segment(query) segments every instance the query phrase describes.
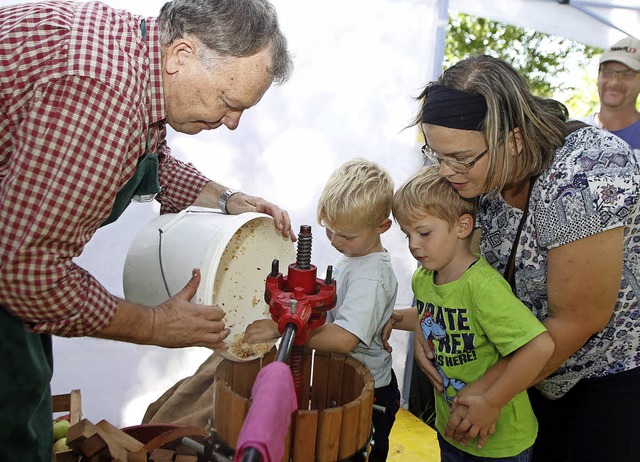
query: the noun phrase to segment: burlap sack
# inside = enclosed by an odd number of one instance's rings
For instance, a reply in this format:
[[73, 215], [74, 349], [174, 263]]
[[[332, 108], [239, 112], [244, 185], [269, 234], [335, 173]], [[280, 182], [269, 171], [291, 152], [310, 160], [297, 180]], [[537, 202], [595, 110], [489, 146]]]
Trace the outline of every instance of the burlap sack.
[[168, 390], [156, 401], [149, 406], [143, 418], [142, 424], [153, 423], [170, 423], [181, 424], [195, 427], [206, 428], [211, 417], [213, 408], [213, 387], [216, 368], [223, 359], [220, 355], [213, 354], [202, 363], [194, 375], [181, 380]]

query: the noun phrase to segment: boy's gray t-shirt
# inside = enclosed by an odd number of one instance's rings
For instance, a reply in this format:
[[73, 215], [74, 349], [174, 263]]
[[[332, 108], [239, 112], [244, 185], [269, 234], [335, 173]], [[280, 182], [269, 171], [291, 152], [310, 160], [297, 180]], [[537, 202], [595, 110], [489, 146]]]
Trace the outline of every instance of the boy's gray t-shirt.
[[392, 267], [390, 255], [385, 251], [354, 258], [343, 256], [334, 264], [333, 275], [336, 281], [337, 301], [336, 306], [328, 313], [327, 322], [333, 322], [359, 338], [360, 342], [350, 355], [364, 364], [371, 372], [375, 380], [376, 389], [390, 384], [392, 364], [391, 354], [384, 349], [381, 338], [382, 329], [390, 317], [395, 305], [398, 284]]

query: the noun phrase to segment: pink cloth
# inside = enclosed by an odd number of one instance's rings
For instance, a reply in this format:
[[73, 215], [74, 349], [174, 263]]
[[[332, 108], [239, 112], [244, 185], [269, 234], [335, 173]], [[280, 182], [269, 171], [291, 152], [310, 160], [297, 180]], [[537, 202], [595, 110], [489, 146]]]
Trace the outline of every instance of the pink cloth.
[[265, 367], [259, 372], [252, 389], [252, 403], [240, 433], [234, 461], [240, 461], [245, 448], [252, 447], [259, 451], [262, 456], [262, 462], [280, 462], [284, 453], [284, 442], [291, 420], [291, 413], [297, 410], [297, 402], [296, 393], [291, 371], [288, 365], [282, 362], [273, 362]]

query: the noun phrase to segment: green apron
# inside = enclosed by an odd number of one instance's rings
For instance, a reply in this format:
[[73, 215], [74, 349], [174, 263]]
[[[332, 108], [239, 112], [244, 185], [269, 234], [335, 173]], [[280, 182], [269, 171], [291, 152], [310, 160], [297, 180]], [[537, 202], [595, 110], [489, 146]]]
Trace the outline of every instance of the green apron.
[[[0, 304], [0, 462], [50, 462], [53, 439], [52, 422], [53, 418], [50, 385], [53, 369], [51, 335], [31, 333], [20, 319], [15, 318]], [[115, 221], [132, 201], [151, 201], [160, 190], [158, 179], [158, 158], [156, 154], [145, 154], [139, 161], [135, 174], [117, 194], [111, 214], [102, 226]]]
[[50, 382], [52, 376], [53, 366], [51, 343], [51, 336], [47, 334], [38, 334], [28, 331], [23, 322], [13, 316], [0, 304], [0, 461], [5, 462], [50, 462], [53, 439]]
[[[111, 214], [100, 226], [103, 226], [113, 222], [120, 216], [131, 202], [148, 202], [152, 200], [161, 189], [159, 184], [158, 171], [159, 162], [157, 154], [146, 154], [139, 159], [135, 173], [121, 189], [117, 194], [114, 203]], [[147, 136], [147, 146], [149, 146], [149, 133]]]
[[[50, 382], [53, 372], [53, 360], [51, 335], [33, 333], [26, 328], [24, 322], [15, 317], [0, 304], [0, 462], [51, 462], [53, 439], [53, 420]], [[111, 214], [100, 226], [114, 222], [132, 201], [143, 202], [151, 201], [160, 190], [158, 175], [158, 155], [148, 153], [140, 158], [135, 173], [117, 194]], [[143, 20], [141, 26], [142, 35], [146, 40], [146, 26]], [[147, 134], [147, 153], [150, 149], [149, 128]]]

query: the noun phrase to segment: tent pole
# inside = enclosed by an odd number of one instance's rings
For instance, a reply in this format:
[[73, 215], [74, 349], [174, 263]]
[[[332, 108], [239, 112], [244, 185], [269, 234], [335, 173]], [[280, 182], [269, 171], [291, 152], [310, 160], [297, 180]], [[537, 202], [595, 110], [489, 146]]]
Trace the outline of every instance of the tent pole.
[[449, 15], [448, 16], [449, 0], [438, 0], [438, 13], [436, 33], [436, 43], [434, 55], [433, 70], [433, 74], [432, 78], [436, 78], [439, 77], [443, 70], [443, 64], [445, 52], [446, 41], [446, 37]]
[[[445, 51], [447, 29], [449, 18], [448, 10], [449, 8], [449, 0], [437, 0], [438, 14], [436, 32], [436, 41], [433, 59], [433, 67], [432, 74], [428, 80], [434, 80], [442, 74]], [[414, 348], [414, 333], [409, 331], [406, 347], [407, 352], [406, 357], [403, 384], [401, 392], [402, 401], [408, 409], [409, 398], [411, 390], [411, 384], [413, 372]], [[413, 301], [415, 307], [415, 298]]]

